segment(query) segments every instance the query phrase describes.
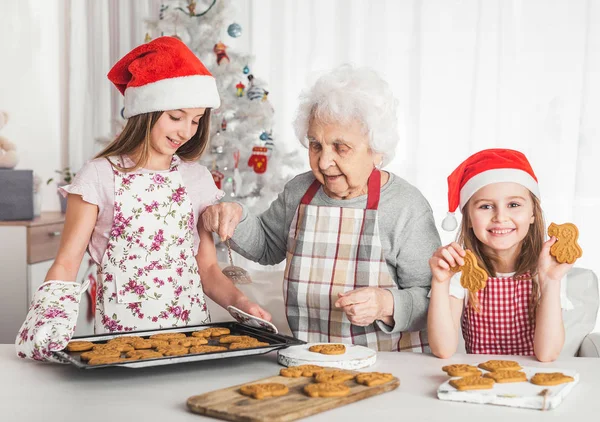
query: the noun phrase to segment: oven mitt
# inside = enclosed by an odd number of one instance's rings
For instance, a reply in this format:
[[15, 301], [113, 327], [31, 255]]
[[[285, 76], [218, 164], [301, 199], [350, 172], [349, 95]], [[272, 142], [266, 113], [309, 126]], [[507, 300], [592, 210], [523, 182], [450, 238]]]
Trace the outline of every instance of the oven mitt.
[[85, 281], [81, 283], [52, 280], [44, 283], [37, 290], [33, 298], [25, 321], [19, 331], [15, 342], [17, 355], [22, 358], [27, 358], [42, 361], [61, 363], [66, 363], [62, 358], [55, 356], [53, 352], [65, 349], [74, 334], [77, 321], [81, 296], [87, 289], [89, 282]]

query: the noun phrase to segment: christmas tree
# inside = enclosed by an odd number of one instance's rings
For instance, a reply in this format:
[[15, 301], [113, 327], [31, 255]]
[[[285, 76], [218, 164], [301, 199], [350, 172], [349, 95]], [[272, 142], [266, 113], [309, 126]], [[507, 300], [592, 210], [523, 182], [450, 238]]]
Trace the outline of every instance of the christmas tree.
[[232, 2], [228, 0], [171, 0], [161, 4], [158, 19], [147, 22], [149, 28], [146, 41], [161, 36], [175, 36], [182, 40], [205, 64], [216, 79], [222, 106], [212, 112], [210, 145], [200, 161], [211, 170], [216, 185], [226, 192], [225, 200], [232, 200], [244, 203], [254, 215], [264, 211], [290, 178], [298, 172], [295, 163], [300, 163], [296, 152], [288, 153], [277, 147], [272, 129], [274, 110], [268, 98], [269, 93], [265, 82], [252, 73], [253, 56], [228, 48], [226, 39], [222, 39], [226, 26], [228, 36], [236, 38], [242, 35], [242, 29], [239, 24], [232, 22]]

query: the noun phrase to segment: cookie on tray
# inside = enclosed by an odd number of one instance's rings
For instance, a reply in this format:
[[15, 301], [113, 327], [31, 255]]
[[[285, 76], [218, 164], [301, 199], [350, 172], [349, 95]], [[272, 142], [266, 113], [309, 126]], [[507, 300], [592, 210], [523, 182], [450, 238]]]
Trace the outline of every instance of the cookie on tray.
[[469, 376], [450, 380], [449, 384], [458, 390], [461, 391], [475, 390], [492, 389], [495, 382], [493, 379], [479, 376], [475, 375], [476, 376]]
[[522, 369], [518, 362], [510, 360], [489, 360], [478, 365], [479, 368], [492, 372], [505, 370], [518, 371]]
[[314, 398], [317, 397], [342, 397], [350, 393], [350, 388], [342, 383], [315, 383], [313, 384], [309, 384], [304, 387], [304, 392], [309, 396]]
[[318, 344], [316, 345], [310, 346], [308, 350], [312, 352], [324, 354], [329, 355], [338, 355], [346, 353], [346, 346], [343, 344]]
[[288, 393], [290, 391], [286, 385], [279, 383], [264, 383], [260, 384], [245, 385], [240, 388], [240, 393], [244, 395], [252, 397], [256, 399], [262, 399], [270, 397], [275, 397], [282, 396]]
[[530, 382], [537, 385], [546, 386], [553, 386], [574, 381], [574, 378], [570, 376], [567, 376], [562, 373], [554, 372], [556, 373], [537, 373], [531, 378]]
[[474, 375], [481, 375], [481, 371], [474, 366], [466, 364], [453, 364], [451, 365], [443, 366], [442, 369], [445, 372], [450, 376], [454, 377], [458, 376], [460, 377]]
[[525, 373], [520, 371], [506, 370], [501, 371], [489, 372], [483, 376], [493, 379], [496, 383], [506, 383], [523, 382], [527, 381], [527, 377]]
[[370, 372], [365, 373], [361, 373], [356, 375], [355, 379], [357, 383], [365, 385], [369, 387], [374, 386], [385, 384], [393, 380], [394, 376], [390, 373]]
[[71, 341], [67, 344], [66, 349], [70, 352], [83, 352], [91, 350], [94, 346], [94, 343], [87, 341]]

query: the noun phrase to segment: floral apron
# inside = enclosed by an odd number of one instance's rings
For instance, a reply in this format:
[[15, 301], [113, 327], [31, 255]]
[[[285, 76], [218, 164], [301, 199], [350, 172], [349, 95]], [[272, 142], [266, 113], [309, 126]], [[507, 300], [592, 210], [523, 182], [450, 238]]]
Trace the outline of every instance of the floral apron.
[[484, 354], [533, 355], [533, 342], [535, 326], [529, 319], [529, 306], [532, 293], [532, 281], [531, 276], [527, 275], [522, 277], [489, 277], [485, 288], [477, 292], [480, 309], [479, 314], [470, 306], [466, 306], [462, 319], [462, 329], [467, 353]]
[[115, 181], [114, 219], [107, 248], [98, 271], [98, 282], [95, 318], [95, 333], [134, 331], [210, 323], [193, 248], [194, 217], [192, 204], [177, 165], [178, 159], [174, 156], [169, 172], [155, 173], [124, 173], [114, 169]]
[[377, 212], [380, 194], [380, 172], [375, 169], [368, 180], [368, 196], [366, 209], [315, 206], [309, 205], [321, 186], [320, 182], [315, 180], [303, 197], [291, 224], [288, 238], [286, 264], [283, 286], [288, 323], [295, 337], [308, 342], [338, 342], [362, 345], [376, 350], [422, 352], [427, 343], [426, 332], [409, 332], [388, 334], [378, 329], [375, 323], [362, 327], [351, 324], [344, 312], [334, 306], [339, 294], [362, 287], [376, 287], [395, 290], [397, 286], [389, 273], [380, 242]]

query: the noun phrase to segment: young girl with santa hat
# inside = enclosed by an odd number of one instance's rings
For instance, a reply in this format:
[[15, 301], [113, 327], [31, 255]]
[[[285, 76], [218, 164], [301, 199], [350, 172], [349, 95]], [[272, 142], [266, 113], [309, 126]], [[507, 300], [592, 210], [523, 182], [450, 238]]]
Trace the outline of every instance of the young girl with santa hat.
[[[428, 331], [431, 350], [439, 358], [449, 358], [457, 349], [459, 330], [461, 326], [467, 353], [488, 354], [534, 355], [541, 361], [552, 361], [558, 357], [564, 342], [564, 331], [561, 308], [567, 306], [567, 299], [561, 295], [561, 280], [573, 264], [559, 264], [550, 254], [550, 248], [557, 240], [554, 236], [545, 242], [545, 225], [540, 204], [540, 194], [537, 179], [526, 157], [520, 152], [507, 149], [488, 149], [472, 155], [457, 167], [448, 178], [448, 195], [450, 212], [442, 224], [443, 229], [452, 230], [457, 227], [453, 212], [459, 205], [463, 217], [456, 241], [437, 250], [429, 261], [432, 274], [432, 284], [428, 317]], [[489, 276], [484, 289], [469, 294], [460, 284], [460, 272], [456, 273], [450, 268], [464, 265], [465, 250], [473, 251], [479, 265]]]
[[222, 273], [218, 265], [212, 235], [197, 221], [204, 208], [217, 202], [224, 194], [215, 185], [209, 170], [196, 162], [209, 142], [210, 110], [221, 105], [214, 78], [196, 56], [178, 38], [162, 37], [134, 49], [115, 64], [107, 76], [124, 96], [124, 116], [129, 119], [122, 133], [79, 172], [72, 184], [60, 189], [68, 198], [65, 226], [58, 254], [46, 277], [46, 281], [35, 294], [29, 313], [16, 341], [18, 356], [44, 360], [56, 360], [52, 352], [63, 349], [73, 334], [81, 296], [88, 286], [73, 282], [86, 248], [98, 266], [97, 285], [94, 290], [95, 333], [125, 332], [210, 323], [204, 294], [223, 307], [230, 305], [269, 321], [270, 315], [258, 305], [251, 302]]

